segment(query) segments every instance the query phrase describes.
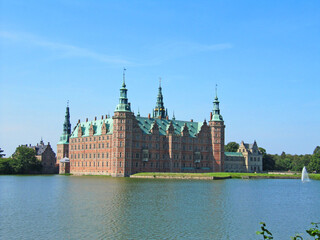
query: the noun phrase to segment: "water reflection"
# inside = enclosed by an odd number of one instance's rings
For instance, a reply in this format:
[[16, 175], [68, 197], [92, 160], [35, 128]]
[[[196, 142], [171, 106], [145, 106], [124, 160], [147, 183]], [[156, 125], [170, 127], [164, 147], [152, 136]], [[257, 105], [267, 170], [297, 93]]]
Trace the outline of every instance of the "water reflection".
[[15, 238], [28, 239], [42, 238], [49, 239], [258, 239], [254, 232], [259, 229], [259, 222], [264, 220], [279, 239], [287, 239], [296, 232], [303, 232], [309, 225], [311, 221], [318, 221], [320, 216], [319, 193], [320, 181], [313, 181], [302, 186], [301, 181], [295, 180], [226, 180], [218, 181], [158, 180], [97, 177], [53, 176], [0, 176], [0, 239], [7, 239]]

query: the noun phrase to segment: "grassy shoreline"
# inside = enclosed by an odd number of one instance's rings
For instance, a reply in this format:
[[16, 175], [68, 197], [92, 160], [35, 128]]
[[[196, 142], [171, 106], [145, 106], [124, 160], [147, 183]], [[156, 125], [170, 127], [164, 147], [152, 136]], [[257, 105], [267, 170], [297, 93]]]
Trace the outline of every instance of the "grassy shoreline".
[[[213, 177], [220, 178], [247, 178], [245, 177], [252, 178], [266, 178], [275, 179], [279, 178], [279, 179], [283, 178], [292, 179], [297, 179], [301, 178], [301, 174], [279, 174], [257, 173], [234, 173], [226, 172], [204, 173], [174, 173], [154, 172], [146, 172], [142, 173], [138, 173], [131, 176], [135, 177], [139, 177], [168, 178], [198, 178], [196, 179], [203, 178]], [[309, 174], [309, 178], [315, 180], [320, 180], [320, 174]]]

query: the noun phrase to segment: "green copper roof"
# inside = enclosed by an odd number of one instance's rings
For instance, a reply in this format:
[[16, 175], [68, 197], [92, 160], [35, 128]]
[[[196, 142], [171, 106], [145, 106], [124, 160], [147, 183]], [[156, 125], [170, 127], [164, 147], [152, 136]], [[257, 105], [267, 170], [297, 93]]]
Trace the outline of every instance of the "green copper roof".
[[221, 114], [220, 115], [219, 102], [217, 94], [217, 84], [216, 86], [216, 94], [215, 99], [213, 103], [213, 115], [211, 120], [214, 121], [223, 121], [223, 118]]
[[115, 111], [120, 112], [131, 112], [131, 107], [129, 101], [128, 103], [127, 92], [128, 90], [126, 89], [125, 78], [125, 70], [127, 69], [124, 69], [123, 72], [123, 81], [122, 86], [120, 90], [119, 104], [116, 107]]
[[157, 118], [157, 117], [161, 116], [162, 118], [166, 118], [168, 114], [168, 112], [166, 108], [165, 110], [163, 99], [162, 89], [161, 84], [161, 79], [160, 79], [158, 91], [157, 102], [156, 101], [156, 106], [153, 111], [153, 117]]
[[237, 157], [243, 157], [242, 153], [240, 152], [225, 152], [226, 157], [227, 156], [231, 156], [232, 158], [232, 156]]
[[195, 137], [199, 132], [203, 124], [204, 123], [198, 122], [191, 122], [175, 120], [171, 120], [154, 118], [140, 117], [136, 117], [137, 120], [140, 128], [141, 128], [144, 133], [149, 134], [151, 133], [151, 129], [155, 121], [156, 121], [157, 124], [159, 128], [159, 131], [160, 135], [166, 135], [166, 131], [168, 128], [170, 124], [170, 122], [172, 122], [174, 129], [174, 134], [181, 134], [182, 129], [185, 124], [188, 128], [190, 137]]
[[93, 125], [94, 131], [94, 136], [99, 135], [101, 135], [101, 131], [103, 123], [106, 123], [107, 133], [108, 134], [112, 134], [113, 132], [113, 119], [111, 118], [107, 118], [109, 119], [103, 119], [91, 121], [80, 123], [76, 126], [71, 135], [71, 139], [72, 138], [78, 137], [78, 132], [80, 125], [82, 129], [82, 137], [90, 136], [89, 135], [89, 130], [91, 125]]
[[69, 143], [69, 139], [71, 132], [70, 116], [69, 107], [69, 101], [66, 108], [65, 120], [63, 126], [63, 132], [60, 137], [60, 142], [59, 140], [58, 144], [67, 144]]

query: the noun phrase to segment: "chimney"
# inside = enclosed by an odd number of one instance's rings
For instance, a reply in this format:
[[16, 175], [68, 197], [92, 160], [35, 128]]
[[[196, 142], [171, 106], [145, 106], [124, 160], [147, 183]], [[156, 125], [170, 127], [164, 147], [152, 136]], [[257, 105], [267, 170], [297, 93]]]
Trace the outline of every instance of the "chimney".
[[50, 146], [50, 142], [48, 142], [49, 147]]
[[103, 114], [101, 117], [102, 121], [103, 119]]
[[94, 119], [96, 122], [97, 118], [96, 115]]
[[193, 122], [193, 119], [191, 119], [191, 122]]
[[167, 115], [166, 118], [167, 121], [169, 119]]
[[105, 115], [106, 120], [108, 117], [108, 115]]
[[78, 124], [80, 124], [80, 119], [78, 119]]
[[88, 118], [86, 118], [86, 122], [88, 122]]
[[210, 114], [210, 120], [212, 120], [213, 115], [211, 111]]
[[152, 118], [151, 117], [150, 112], [148, 115], [148, 119]]

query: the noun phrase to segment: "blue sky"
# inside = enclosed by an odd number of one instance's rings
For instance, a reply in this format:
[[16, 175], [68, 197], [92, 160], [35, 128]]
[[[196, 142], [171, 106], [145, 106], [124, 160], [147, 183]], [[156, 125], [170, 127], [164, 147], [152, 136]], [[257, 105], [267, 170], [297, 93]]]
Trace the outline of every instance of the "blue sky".
[[146, 116], [155, 105], [158, 88], [158, 78], [162, 78], [164, 101], [171, 117], [174, 110], [177, 119], [201, 121], [208, 119], [212, 106], [215, 84], [217, 84], [221, 110], [226, 126], [226, 142], [233, 141], [256, 142], [270, 153], [285, 153], [300, 154], [311, 153], [320, 142], [320, 43], [320, 1], [255, 1], [89, 1], [48, 1], [0, 0], [0, 147], [10, 156], [19, 144], [36, 144], [42, 136], [45, 142], [50, 142], [54, 149], [61, 133], [67, 100], [70, 101], [72, 128], [78, 120], [92, 119], [113, 112], [118, 101], [123, 66], [127, 68], [126, 79], [129, 99], [134, 111]]

